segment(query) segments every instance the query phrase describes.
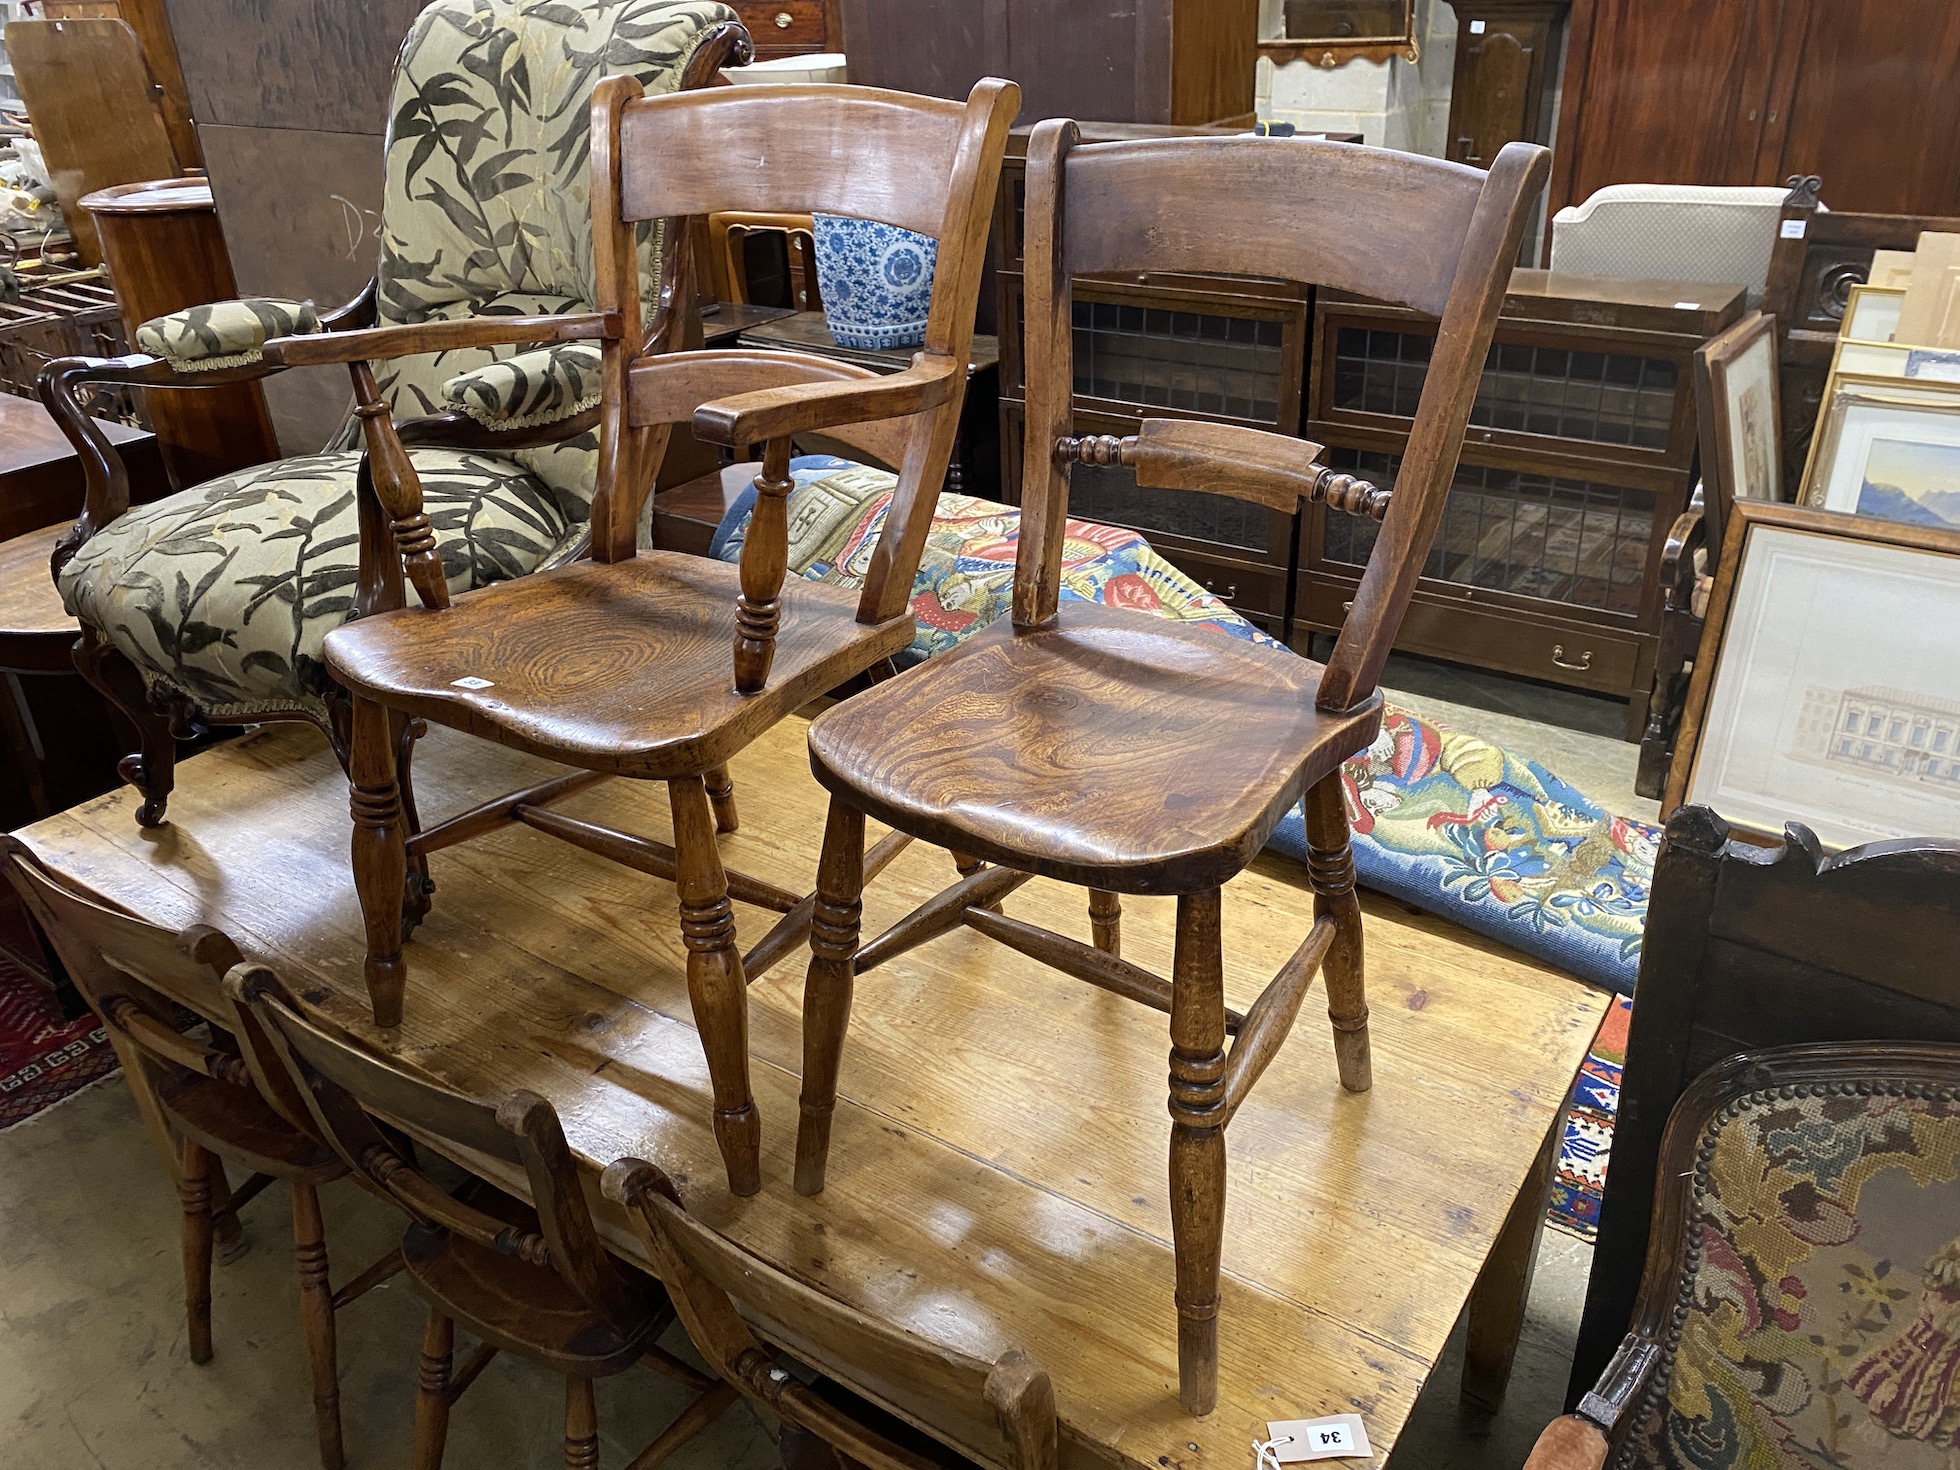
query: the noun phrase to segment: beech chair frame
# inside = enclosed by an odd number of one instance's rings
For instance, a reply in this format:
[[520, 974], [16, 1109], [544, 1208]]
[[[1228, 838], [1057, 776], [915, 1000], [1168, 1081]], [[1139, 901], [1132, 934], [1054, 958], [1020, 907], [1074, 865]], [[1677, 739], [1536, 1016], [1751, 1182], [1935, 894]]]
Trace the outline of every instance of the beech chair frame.
[[[1180, 1402], [1195, 1415], [1215, 1406], [1226, 1126], [1281, 1047], [1316, 973], [1324, 973], [1341, 1083], [1355, 1093], [1371, 1086], [1361, 922], [1339, 766], [1380, 729], [1379, 676], [1439, 524], [1528, 208], [1549, 171], [1545, 149], [1510, 144], [1486, 174], [1451, 163], [1343, 144], [1301, 140], [1183, 139], [1079, 146], [1077, 125], [1061, 118], [1037, 125], [1028, 148], [1025, 243], [1028, 416], [1022, 514], [1011, 623], [819, 718], [811, 731], [812, 768], [831, 794], [808, 969], [796, 1185], [806, 1195], [822, 1190], [854, 977], [961, 925], [1170, 1018], [1171, 1208], [1176, 1261]], [[1163, 793], [1126, 789], [1123, 767], [1067, 769], [1119, 816], [1086, 836], [1050, 810], [1061, 805], [1045, 740], [1067, 738], [1072, 758], [1129, 714], [1186, 724], [1170, 706], [1245, 695], [1246, 685], [1131, 694], [1142, 674], [1119, 648], [1125, 627], [1173, 639], [1147, 616], [1060, 601], [1070, 468], [1078, 463], [1130, 465], [1140, 485], [1227, 495], [1294, 512], [1315, 501], [1383, 523], [1367, 568], [1328, 665], [1232, 656], [1221, 639], [1214, 664], [1265, 678], [1306, 707], [1271, 722], [1309, 745], [1251, 774], [1229, 831], [1179, 849], [1149, 840], [1166, 819]], [[1129, 438], [1073, 434], [1072, 278], [1135, 271], [1251, 274], [1309, 281], [1400, 303], [1441, 318], [1435, 351], [1392, 493], [1319, 464], [1320, 446], [1246, 427], [1151, 418]], [[1300, 946], [1244, 1015], [1223, 1005], [1221, 884], [1248, 863], [1286, 811], [1303, 800], [1316, 919]], [[974, 870], [866, 945], [859, 942], [865, 817], [969, 854]], [[1098, 684], [1078, 694], [1086, 715], [1011, 712], [992, 749], [970, 758], [951, 750], [930, 774], [926, 735], [893, 754], [926, 702], [948, 707], [969, 694], [1013, 701], [1016, 685], [1062, 700], [1093, 663]], [[1173, 976], [1166, 980], [1120, 957], [1120, 892], [1175, 895], [1178, 908]], [[1092, 945], [1001, 914], [1000, 900], [1038, 874], [1089, 887]], [[1195, 669], [1207, 659], [1194, 632], [1179, 643]], [[1038, 792], [1014, 809], [1001, 791]]]

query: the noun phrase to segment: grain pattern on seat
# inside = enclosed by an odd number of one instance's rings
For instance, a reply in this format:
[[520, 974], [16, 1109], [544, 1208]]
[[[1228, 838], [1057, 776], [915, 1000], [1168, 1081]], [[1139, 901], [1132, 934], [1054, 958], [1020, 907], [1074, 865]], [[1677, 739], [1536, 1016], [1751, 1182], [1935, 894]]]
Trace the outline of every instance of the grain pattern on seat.
[[[856, 594], [799, 579], [784, 586], [774, 664], [767, 687], [753, 695], [736, 694], [729, 669], [740, 574], [734, 565], [674, 553], [647, 552], [628, 562], [579, 563], [458, 597], [454, 617], [426, 617], [414, 611], [365, 619], [336, 632], [328, 643], [329, 666], [345, 684], [396, 709], [530, 752], [617, 774], [662, 779], [719, 766], [784, 715], [858, 670], [906, 647], [914, 633], [910, 614], [876, 624], [858, 623]], [[458, 687], [466, 679], [488, 679], [488, 688]]]
[[1379, 698], [1340, 716], [1313, 707], [1321, 666], [1289, 653], [1141, 614], [1071, 603], [1066, 618], [1045, 631], [1014, 633], [1002, 627], [835, 708], [811, 728], [812, 766], [820, 780], [878, 818], [929, 840], [1027, 871], [1122, 892], [1177, 892], [1217, 885], [1245, 866], [1301, 792], [1371, 740], [1379, 727]]
[[158, 1088], [158, 1096], [174, 1128], [212, 1151], [247, 1159], [256, 1172], [318, 1184], [341, 1177], [346, 1171], [337, 1157], [316, 1139], [304, 1135], [272, 1109], [258, 1094], [191, 1074], [165, 1080]]

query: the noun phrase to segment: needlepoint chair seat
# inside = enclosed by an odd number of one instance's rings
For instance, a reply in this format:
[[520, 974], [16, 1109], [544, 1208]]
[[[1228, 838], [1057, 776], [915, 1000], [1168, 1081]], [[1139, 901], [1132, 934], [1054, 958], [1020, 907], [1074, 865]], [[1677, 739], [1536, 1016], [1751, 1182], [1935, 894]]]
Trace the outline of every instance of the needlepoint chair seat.
[[914, 634], [910, 614], [860, 624], [857, 593], [798, 579], [783, 587], [776, 650], [768, 685], [753, 694], [736, 693], [730, 668], [741, 573], [735, 565], [669, 552], [643, 552], [629, 561], [579, 562], [457, 600], [457, 619], [428, 618], [413, 610], [359, 621], [335, 635], [328, 662], [342, 683], [393, 708], [545, 757], [627, 777], [667, 779], [725, 763], [760, 731], [867, 666], [904, 649]]
[[[1373, 740], [1381, 721], [1378, 695], [1341, 714], [1314, 708], [1323, 667], [1281, 649], [1220, 639], [1214, 632], [1120, 609], [1071, 602], [1053, 625], [1029, 634], [998, 625], [966, 644], [834, 708], [811, 729], [813, 771], [828, 789], [845, 792], [870, 815], [978, 858], [1061, 880], [1132, 894], [1215, 887], [1246, 866], [1303, 792]], [[1039, 732], [1032, 741], [1000, 741], [1002, 728]]]
[[[356, 482], [362, 455], [349, 452], [294, 458], [230, 474], [126, 513], [86, 542], [60, 572], [65, 608], [137, 666], [149, 680], [182, 690], [211, 718], [242, 717], [267, 709], [301, 709], [324, 721], [329, 687], [322, 651], [324, 640], [353, 610], [360, 555]], [[425, 449], [412, 453], [452, 594], [530, 573], [580, 529], [545, 482], [504, 455]]]

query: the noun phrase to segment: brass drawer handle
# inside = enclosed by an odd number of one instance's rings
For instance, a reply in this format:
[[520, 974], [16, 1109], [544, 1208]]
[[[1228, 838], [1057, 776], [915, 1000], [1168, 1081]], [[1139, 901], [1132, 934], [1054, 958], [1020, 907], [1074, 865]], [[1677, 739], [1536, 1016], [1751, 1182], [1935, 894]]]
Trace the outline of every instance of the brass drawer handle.
[[1351, 600], [1345, 600], [1342, 605], [1342, 609], [1344, 613], [1351, 613], [1355, 603]]
[[1559, 667], [1575, 671], [1589, 671], [1593, 661], [1593, 651], [1589, 649], [1583, 651], [1579, 663], [1567, 662], [1563, 657], [1564, 649], [1562, 644], [1555, 644], [1552, 653], [1552, 662]]
[[794, 16], [789, 12], [783, 11], [777, 13], [774, 18], [774, 23], [778, 29], [789, 29], [794, 23]]
[[1213, 581], [1207, 580], [1205, 584], [1206, 589], [1222, 600], [1229, 602], [1236, 598], [1236, 582], [1229, 584], [1221, 592]]

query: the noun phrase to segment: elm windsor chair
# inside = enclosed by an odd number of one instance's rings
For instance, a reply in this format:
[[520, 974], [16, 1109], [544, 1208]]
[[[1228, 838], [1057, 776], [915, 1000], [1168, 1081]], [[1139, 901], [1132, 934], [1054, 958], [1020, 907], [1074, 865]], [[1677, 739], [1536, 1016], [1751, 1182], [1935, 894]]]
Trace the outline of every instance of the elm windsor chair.
[[[440, 1470], [451, 1407], [500, 1350], [565, 1376], [564, 1452], [568, 1470], [597, 1470], [598, 1434], [593, 1382], [641, 1363], [698, 1390], [697, 1396], [632, 1462], [633, 1470], [653, 1470], [717, 1417], [737, 1397], [733, 1389], [704, 1377], [656, 1344], [676, 1314], [661, 1284], [613, 1261], [598, 1234], [558, 1117], [546, 1099], [522, 1090], [495, 1104], [453, 1092], [356, 1046], [313, 1020], [272, 972], [242, 964], [227, 973], [225, 991], [346, 1167], [411, 1217], [400, 1250], [408, 1279], [431, 1308], [422, 1346], [413, 1432], [413, 1470]], [[483, 1170], [510, 1170], [532, 1197], [529, 1206], [478, 1177], [453, 1192], [424, 1173], [384, 1120]], [[481, 1342], [459, 1373], [453, 1367], [454, 1326], [460, 1320]]]
[[339, 1403], [335, 1312], [403, 1269], [400, 1251], [392, 1251], [337, 1292], [332, 1290], [318, 1188], [348, 1172], [315, 1132], [297, 1098], [254, 1065], [246, 1037], [216, 1035], [209, 1045], [175, 1028], [167, 996], [215, 991], [239, 954], [229, 937], [203, 925], [179, 935], [99, 905], [68, 890], [17, 839], [0, 840], [12, 879], [92, 1009], [101, 1018], [140, 1113], [158, 1143], [179, 1192], [183, 1216], [181, 1235], [189, 1356], [200, 1365], [212, 1359], [211, 1290], [214, 1225], [223, 1188], [220, 1159], [236, 1161], [252, 1174], [223, 1207], [233, 1212], [274, 1178], [289, 1182], [300, 1308], [310, 1370], [313, 1411], [322, 1470], [339, 1470], [344, 1461]]
[[[834, 1450], [844, 1466], [873, 1470], [927, 1470], [948, 1460], [894, 1441], [891, 1430], [865, 1411], [865, 1398], [905, 1420], [932, 1425], [935, 1437], [972, 1461], [1001, 1470], [1055, 1470], [1059, 1436], [1052, 1387], [1046, 1373], [1017, 1348], [989, 1363], [860, 1314], [784, 1274], [698, 1222], [688, 1213], [672, 1180], [655, 1166], [630, 1156], [617, 1161], [602, 1177], [602, 1191], [624, 1209], [671, 1293], [676, 1309], [698, 1351], [726, 1381], [778, 1418], [785, 1428], [785, 1465], [800, 1464], [792, 1449], [798, 1430]], [[755, 1334], [795, 1354], [839, 1368], [850, 1382], [806, 1385], [793, 1376]]]
[[[1215, 1405], [1226, 1125], [1281, 1045], [1316, 971], [1325, 968], [1341, 1083], [1353, 1092], [1370, 1087], [1360, 916], [1338, 771], [1380, 728], [1378, 678], [1439, 521], [1527, 212], [1548, 171], [1545, 150], [1514, 143], [1484, 173], [1424, 157], [1312, 140], [1188, 139], [1077, 147], [1073, 122], [1042, 122], [1029, 142], [1026, 213], [1028, 438], [1011, 622], [826, 712], [810, 728], [812, 768], [833, 797], [821, 856], [807, 985], [796, 1188], [821, 1191], [854, 975], [960, 924], [1170, 1017], [1170, 1163], [1181, 1403], [1196, 1415]], [[1319, 446], [1249, 428], [1147, 419], [1134, 439], [1072, 437], [1071, 276], [1142, 269], [1253, 274], [1318, 282], [1441, 315], [1439, 334], [1394, 495], [1317, 465]], [[1142, 485], [1229, 495], [1294, 511], [1313, 499], [1384, 521], [1350, 614], [1327, 665], [1132, 612], [1058, 599], [1070, 465], [1122, 461]], [[1224, 1007], [1219, 894], [1304, 793], [1316, 921], [1297, 951], [1244, 1016]], [[1167, 982], [1118, 956], [1111, 900], [1091, 897], [1100, 943], [1096, 948], [998, 913], [999, 900], [1036, 874], [1087, 886], [1093, 895], [1176, 894], [1174, 976]], [[860, 949], [865, 815], [987, 863]]]

